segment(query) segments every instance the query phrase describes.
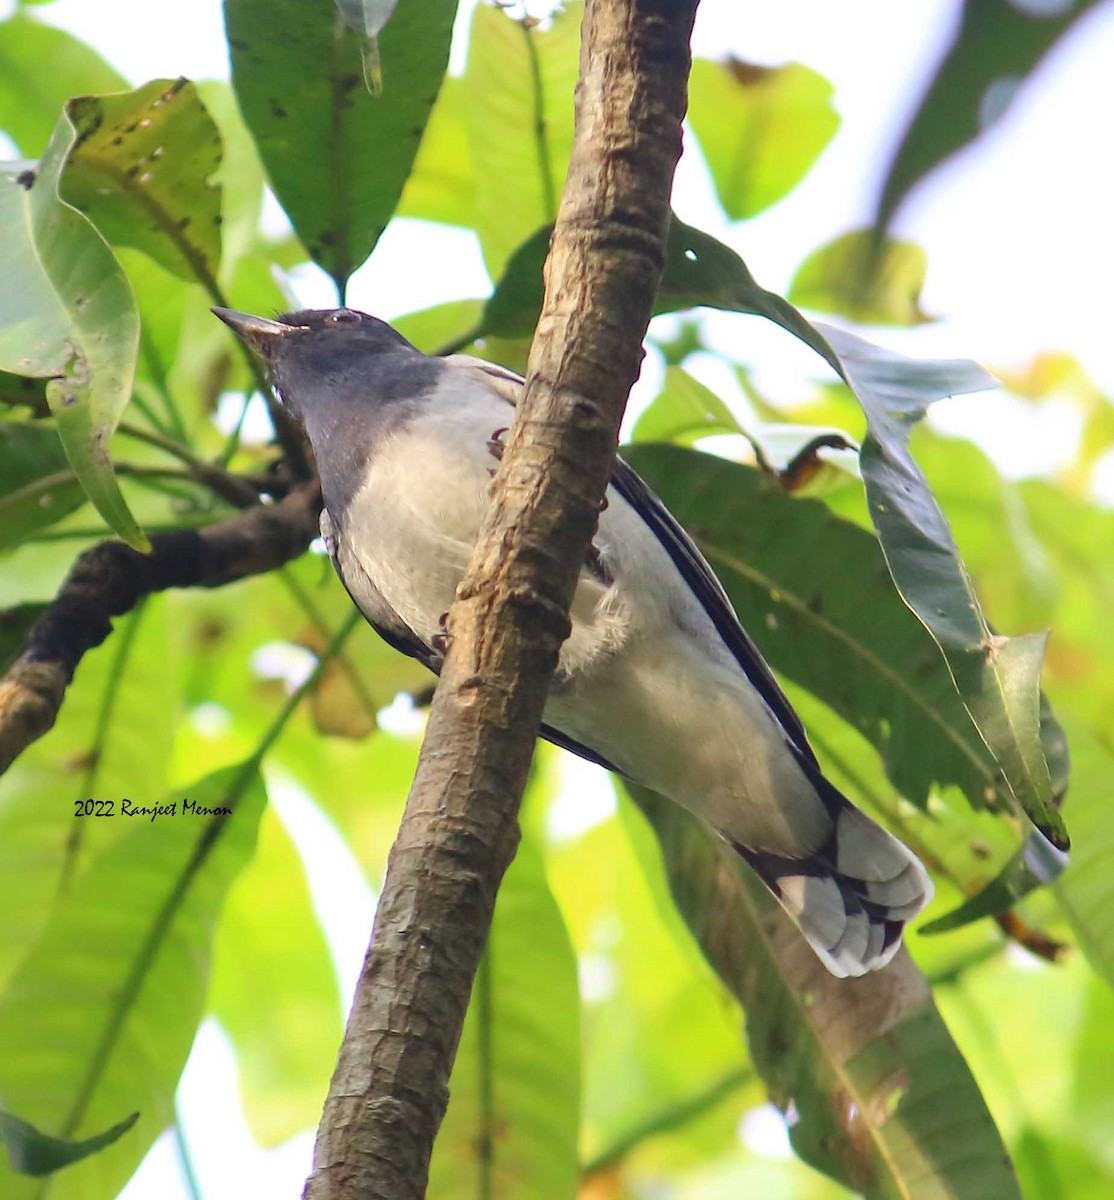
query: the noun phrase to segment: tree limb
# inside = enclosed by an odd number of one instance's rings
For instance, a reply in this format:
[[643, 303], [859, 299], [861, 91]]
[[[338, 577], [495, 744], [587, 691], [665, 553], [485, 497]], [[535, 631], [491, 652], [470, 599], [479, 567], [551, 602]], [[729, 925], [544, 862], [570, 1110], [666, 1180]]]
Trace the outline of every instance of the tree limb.
[[26, 747], [53, 727], [68, 685], [84, 653], [100, 644], [111, 631], [111, 619], [129, 611], [147, 594], [175, 587], [217, 587], [244, 577], [273, 570], [303, 553], [317, 533], [321, 499], [317, 483], [299, 486], [277, 504], [251, 508], [233, 518], [196, 530], [187, 530], [151, 535], [152, 552], [144, 555], [117, 541], [100, 542], [78, 558], [54, 600], [31, 628], [21, 650], [0, 681], [0, 774]]
[[319, 1131], [306, 1200], [419, 1200], [425, 1193], [432, 1144], [448, 1101], [447, 1085], [478, 961], [489, 929], [498, 884], [516, 849], [518, 806], [560, 644], [568, 634], [568, 609], [605, 489], [625, 400], [641, 362], [641, 346], [661, 272], [672, 176], [680, 150], [695, 0], [588, 0], [584, 21], [574, 149], [547, 263], [545, 302], [531, 351], [527, 386], [494, 485], [494, 501], [449, 619], [450, 649], [430, 714], [428, 731], [377, 911], [375, 925]]

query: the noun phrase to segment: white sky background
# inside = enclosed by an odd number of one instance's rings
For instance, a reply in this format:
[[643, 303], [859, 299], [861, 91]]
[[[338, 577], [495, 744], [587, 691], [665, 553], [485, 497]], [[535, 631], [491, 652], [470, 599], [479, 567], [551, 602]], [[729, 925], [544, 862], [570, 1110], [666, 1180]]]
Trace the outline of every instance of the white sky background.
[[[1105, 120], [1114, 108], [1114, 3], [1092, 12], [1060, 46], [989, 136], [940, 170], [916, 191], [895, 222], [895, 232], [923, 245], [930, 261], [923, 307], [945, 319], [922, 330], [877, 332], [874, 339], [917, 356], [975, 357], [991, 367], [1019, 365], [1046, 348], [1075, 354], [1107, 394], [1114, 393], [1110, 291], [1114, 268], [1111, 208], [1114, 175]], [[868, 219], [886, 158], [960, 12], [960, 0], [788, 0], [760, 5], [731, 0], [702, 0], [694, 43], [696, 54], [775, 64], [795, 59], [817, 69], [833, 82], [842, 127], [815, 169], [787, 200], [750, 222], [732, 227], [722, 221], [704, 167], [689, 154], [681, 163], [673, 198], [681, 216], [735, 246], [764, 286], [781, 292], [808, 251]], [[261, 1196], [281, 1200], [300, 1196], [313, 1140], [309, 1134], [270, 1154], [255, 1149], [239, 1114], [232, 1054], [215, 1025], [204, 1027], [180, 1089], [181, 1108], [205, 1200]], [[228, 78], [220, 0], [58, 0], [33, 10], [36, 16], [77, 33], [136, 84], [155, 77]], [[349, 289], [350, 303], [387, 318], [449, 299], [485, 295], [489, 286], [474, 239], [459, 232], [400, 222], [383, 237], [370, 270], [359, 273]], [[975, 433], [1010, 475], [1045, 471], [1073, 452], [1079, 426], [1065, 407], [1034, 408], [985, 394], [940, 403], [938, 424]], [[727, 353], [760, 364], [772, 381], [787, 370], [814, 369], [785, 335], [754, 320], [715, 314], [706, 325], [710, 339]], [[124, 1194], [128, 1200], [177, 1200], [185, 1194], [169, 1140], [163, 1138]], [[304, 270], [295, 277], [298, 301], [305, 306], [331, 306], [333, 288], [320, 272]], [[332, 931], [341, 944], [343, 990], [350, 989], [367, 929]], [[348, 897], [363, 911], [368, 898], [350, 881]], [[334, 895], [318, 902], [344, 912], [350, 900]], [[297, 826], [298, 813], [283, 805], [283, 819]], [[1114, 463], [1105, 492], [1114, 499]], [[424, 256], [428, 269], [414, 270], [415, 255]], [[0, 17], [13, 5], [0, 0]]]

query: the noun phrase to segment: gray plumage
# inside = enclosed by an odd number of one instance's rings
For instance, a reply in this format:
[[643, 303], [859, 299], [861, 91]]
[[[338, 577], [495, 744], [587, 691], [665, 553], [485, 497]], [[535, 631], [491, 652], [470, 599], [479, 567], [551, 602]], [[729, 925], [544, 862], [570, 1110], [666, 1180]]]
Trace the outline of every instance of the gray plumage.
[[[823, 777], [798, 718], [733, 611], [720, 583], [685, 532], [633, 471], [618, 460], [593, 546], [572, 605], [572, 624], [545, 710], [543, 733], [552, 741], [638, 781], [689, 809], [729, 842], [765, 882], [833, 975], [860, 975], [890, 962], [900, 943], [902, 927], [932, 898], [932, 884], [917, 857], [858, 810]], [[522, 380], [500, 367], [467, 357], [429, 358], [375, 317], [344, 309], [290, 313], [275, 321], [215, 310], [262, 358], [282, 401], [304, 425], [315, 454], [324, 500], [322, 531], [339, 576], [365, 617], [390, 644], [439, 671], [442, 618], [451, 605], [486, 509], [499, 432], [510, 425]]]

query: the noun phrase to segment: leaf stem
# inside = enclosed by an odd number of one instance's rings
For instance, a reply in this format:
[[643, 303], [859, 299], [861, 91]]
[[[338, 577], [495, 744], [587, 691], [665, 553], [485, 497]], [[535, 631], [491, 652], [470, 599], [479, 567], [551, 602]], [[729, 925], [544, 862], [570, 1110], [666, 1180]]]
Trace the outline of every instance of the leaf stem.
[[644, 1142], [663, 1133], [672, 1132], [715, 1108], [723, 1099], [758, 1077], [752, 1066], [738, 1067], [716, 1081], [701, 1093], [683, 1100], [656, 1113], [618, 1138], [612, 1145], [582, 1165], [582, 1176], [589, 1176], [600, 1173], [616, 1165]]
[[532, 30], [533, 25], [528, 18], [518, 22], [525, 39], [530, 65], [534, 112], [534, 131], [540, 181], [546, 222], [555, 222], [558, 201], [553, 179], [552, 167], [548, 143], [548, 133], [544, 104], [545, 98], [540, 59]]
[[[280, 578], [313, 626], [317, 634], [327, 641], [331, 634], [328, 622], [309, 594], [287, 567], [281, 567], [278, 572]], [[349, 656], [345, 654], [337, 654], [337, 662], [345, 672], [354, 691], [373, 721], [377, 710], [375, 699], [368, 690], [363, 679]]]
[[[94, 796], [98, 772], [102, 762], [121, 684], [145, 608], [145, 602], [141, 601], [129, 616], [123, 627], [111, 664], [97, 713], [92, 742], [86, 756], [86, 766], [78, 791], [78, 800]], [[82, 845], [84, 831], [89, 827], [86, 822], [72, 821], [66, 840], [58, 887], [59, 893], [65, 892], [71, 882], [78, 855]]]
[[175, 1149], [182, 1178], [183, 1186], [189, 1200], [202, 1200], [201, 1190], [193, 1167], [192, 1158], [188, 1144], [186, 1140], [180, 1113], [176, 1101], [172, 1126]]
[[494, 1122], [494, 1073], [492, 1055], [493, 1010], [492, 983], [492, 938], [489, 934], [487, 945], [478, 965], [475, 986], [477, 1045], [478, 1106], [476, 1144], [477, 1166], [477, 1183], [476, 1200], [493, 1200]]

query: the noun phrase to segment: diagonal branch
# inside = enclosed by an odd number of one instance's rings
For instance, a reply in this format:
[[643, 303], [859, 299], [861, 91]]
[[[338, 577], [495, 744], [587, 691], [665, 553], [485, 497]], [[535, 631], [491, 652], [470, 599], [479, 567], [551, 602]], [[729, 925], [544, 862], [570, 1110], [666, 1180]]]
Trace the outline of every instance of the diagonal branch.
[[277, 504], [251, 508], [233, 518], [196, 530], [184, 530], [151, 535], [152, 553], [144, 555], [119, 542], [105, 541], [80, 555], [56, 597], [31, 628], [18, 655], [0, 681], [0, 774], [32, 742], [46, 733], [54, 724], [66, 689], [84, 653], [100, 644], [111, 631], [111, 619], [129, 611], [147, 594], [175, 587], [217, 587], [247, 576], [273, 570], [303, 553], [317, 533], [321, 500], [317, 483], [302, 485]]
[[584, 19], [575, 144], [546, 268], [546, 298], [531, 353], [526, 391], [494, 485], [494, 501], [449, 619], [450, 649], [435, 697], [421, 759], [390, 861], [376, 923], [321, 1123], [306, 1200], [420, 1200], [425, 1192], [432, 1143], [447, 1104], [447, 1084], [478, 961], [489, 929], [496, 892], [517, 845], [517, 811], [558, 650], [569, 629], [568, 609], [604, 493], [625, 400], [641, 362], [642, 344], [662, 268], [670, 186], [680, 147], [695, 0], [588, 0]]

